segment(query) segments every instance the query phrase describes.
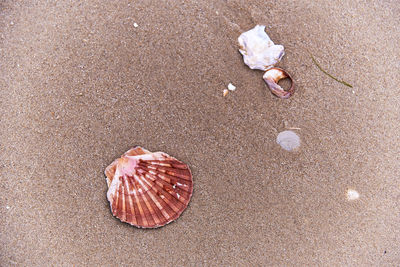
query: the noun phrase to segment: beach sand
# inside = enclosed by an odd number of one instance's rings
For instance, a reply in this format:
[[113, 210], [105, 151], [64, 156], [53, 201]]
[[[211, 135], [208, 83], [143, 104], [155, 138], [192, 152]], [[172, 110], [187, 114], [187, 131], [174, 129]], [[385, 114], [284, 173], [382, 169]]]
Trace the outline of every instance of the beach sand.
[[[26, 2], [2, 1], [0, 17], [0, 176], [0, 266], [6, 266], [114, 266], [118, 265], [165, 266], [394, 266], [400, 263], [400, 102], [400, 46], [400, 8], [397, 1], [190, 1], [116, 1], [112, 2], [44, 1]], [[145, 230], [122, 223], [112, 216], [106, 196], [107, 186], [103, 170], [116, 158], [136, 144], [153, 151], [163, 151], [187, 163], [193, 172], [194, 194], [187, 209], [178, 220], [162, 228]], [[272, 41], [285, 46], [286, 54], [279, 66], [287, 70], [295, 80], [296, 94], [286, 101], [272, 96], [262, 78], [263, 72], [248, 69], [238, 51], [237, 36], [257, 24], [265, 24]], [[295, 153], [284, 150], [275, 142], [278, 133], [291, 127], [301, 137], [301, 146]], [[312, 62], [309, 53], [331, 74], [353, 85], [350, 89], [323, 74]], [[223, 91], [230, 82], [238, 88], [223, 98]], [[359, 199], [348, 200], [347, 189], [358, 191]]]

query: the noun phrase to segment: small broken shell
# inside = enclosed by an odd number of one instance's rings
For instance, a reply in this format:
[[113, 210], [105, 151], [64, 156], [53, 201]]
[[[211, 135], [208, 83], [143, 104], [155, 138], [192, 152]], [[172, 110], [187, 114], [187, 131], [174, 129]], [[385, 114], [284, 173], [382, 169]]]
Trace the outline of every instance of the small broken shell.
[[360, 197], [360, 195], [357, 191], [352, 189], [348, 189], [347, 192], [347, 200], [351, 201], [356, 200]]
[[147, 228], [154, 228], [163, 226], [173, 221], [178, 218], [188, 205], [192, 194], [193, 188], [192, 176], [189, 167], [185, 164], [163, 152], [150, 152], [140, 147], [136, 147], [129, 150], [105, 169], [105, 174], [107, 178], [108, 189], [107, 196], [111, 208], [112, 214], [122, 221], [138, 227]]
[[[286, 99], [293, 95], [295, 90], [294, 89], [294, 84], [292, 79], [288, 73], [284, 70], [276, 67], [265, 72], [263, 76], [264, 81], [266, 82], [272, 93], [279, 97], [280, 98]], [[290, 88], [286, 91], [280, 86], [278, 84], [279, 80], [284, 79], [286, 78], [287, 78], [289, 79], [291, 83]]]
[[229, 89], [227, 90], [234, 91], [236, 90], [236, 86], [235, 86], [231, 83], [229, 83], [227, 87]]
[[271, 68], [279, 62], [284, 55], [284, 47], [281, 45], [275, 45], [266, 33], [264, 25], [256, 25], [254, 28], [248, 31], [241, 34], [238, 39], [240, 49], [239, 50], [242, 55], [243, 55], [244, 63], [252, 69], [257, 69], [265, 71]]

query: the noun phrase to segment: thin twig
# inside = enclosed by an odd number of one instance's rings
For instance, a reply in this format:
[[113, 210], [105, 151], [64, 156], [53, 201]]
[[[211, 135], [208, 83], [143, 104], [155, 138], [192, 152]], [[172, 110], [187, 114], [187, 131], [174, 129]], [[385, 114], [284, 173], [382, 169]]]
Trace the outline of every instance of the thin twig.
[[325, 74], [331, 78], [335, 80], [340, 83], [344, 84], [344, 85], [349, 87], [352, 88], [354, 87], [348, 83], [333, 76], [327, 72], [323, 69], [322, 68], [317, 62], [311, 53], [310, 52], [310, 56], [315, 65]]

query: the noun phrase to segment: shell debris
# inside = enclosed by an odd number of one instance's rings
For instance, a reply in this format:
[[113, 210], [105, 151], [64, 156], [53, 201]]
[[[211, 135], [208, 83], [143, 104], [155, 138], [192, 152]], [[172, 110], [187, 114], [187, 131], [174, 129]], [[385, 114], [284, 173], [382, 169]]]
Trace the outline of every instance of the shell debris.
[[[244, 63], [251, 69], [256, 69], [266, 71], [264, 75], [264, 79], [273, 94], [280, 98], [286, 99], [293, 95], [294, 91], [294, 84], [289, 74], [285, 71], [278, 68], [274, 68], [275, 65], [279, 63], [285, 54], [283, 45], [275, 45], [268, 35], [265, 31], [266, 26], [262, 25], [256, 25], [254, 28], [241, 34], [238, 38], [239, 47], [239, 51], [243, 56]], [[278, 81], [285, 78], [290, 79], [291, 83], [290, 89], [286, 91], [278, 85]]]
[[227, 90], [234, 91], [236, 90], [236, 86], [235, 86], [231, 83], [229, 83], [227, 87], [229, 89]]
[[133, 26], [136, 28], [139, 26], [136, 22], [132, 24], [134, 25]]
[[229, 91], [228, 89], [224, 89], [223, 91], [223, 95], [224, 97], [228, 95]]
[[360, 196], [358, 192], [356, 190], [352, 189], [348, 189], [347, 192], [346, 197], [347, 195], [347, 200], [350, 201], [357, 200]]

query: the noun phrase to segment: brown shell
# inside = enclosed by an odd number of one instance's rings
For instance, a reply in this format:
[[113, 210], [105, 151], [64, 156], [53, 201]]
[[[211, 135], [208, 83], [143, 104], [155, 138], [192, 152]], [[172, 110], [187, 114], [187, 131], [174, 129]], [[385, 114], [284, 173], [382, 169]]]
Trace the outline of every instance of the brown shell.
[[163, 152], [151, 152], [139, 147], [135, 147], [125, 153], [106, 168], [105, 173], [107, 178], [108, 190], [107, 195], [113, 215], [122, 221], [138, 227], [149, 228], [154, 228], [162, 226], [176, 220], [187, 207], [191, 197], [193, 189], [193, 184], [191, 172], [187, 165]]
[[[289, 73], [284, 70], [280, 68], [275, 67], [268, 70], [267, 70], [263, 76], [264, 81], [265, 81], [273, 94], [280, 98], [285, 99], [289, 98], [290, 97], [294, 94], [295, 90], [293, 80], [289, 74]], [[285, 91], [278, 83], [281, 79], [285, 79], [286, 78], [290, 79], [291, 85], [289, 89]]]

